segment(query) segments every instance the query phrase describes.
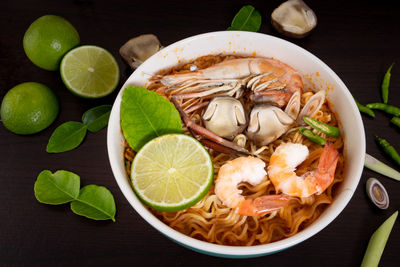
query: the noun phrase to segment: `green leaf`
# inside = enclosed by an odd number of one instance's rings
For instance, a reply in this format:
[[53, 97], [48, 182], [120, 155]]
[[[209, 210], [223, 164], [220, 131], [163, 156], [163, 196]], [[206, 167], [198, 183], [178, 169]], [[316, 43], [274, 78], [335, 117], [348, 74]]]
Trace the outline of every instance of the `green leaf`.
[[88, 110], [83, 114], [82, 118], [82, 122], [86, 125], [88, 130], [91, 132], [96, 132], [102, 129], [107, 126], [112, 106], [110, 105], [101, 105]]
[[36, 181], [34, 187], [35, 196], [38, 201], [42, 203], [55, 205], [59, 204], [63, 204], [71, 201], [77, 198], [79, 194], [80, 182], [80, 177], [72, 172], [61, 170], [58, 171], [53, 174], [48, 170], [43, 170], [38, 176]]
[[78, 198], [71, 203], [71, 208], [74, 213], [91, 219], [98, 220], [105, 220], [110, 219], [115, 222], [115, 217], [116, 209], [115, 202], [113, 196], [110, 191], [106, 188], [102, 186], [92, 185], [87, 185], [81, 189]]
[[240, 9], [238, 13], [237, 13], [232, 21], [231, 26], [226, 30], [231, 30], [248, 31], [257, 32], [260, 28], [262, 20], [260, 13], [252, 6], [250, 5], [246, 5]]
[[128, 86], [124, 90], [122, 97], [121, 110], [121, 127], [124, 135], [130, 146], [136, 151], [137, 151], [145, 144], [156, 137], [170, 133], [181, 133], [182, 129], [180, 115], [171, 102], [156, 93], [141, 87]]
[[85, 137], [87, 130], [87, 126], [80, 122], [71, 121], [62, 124], [58, 127], [55, 130], [51, 136], [47, 145], [46, 151], [49, 153], [58, 153], [68, 151], [73, 149], [80, 145]]

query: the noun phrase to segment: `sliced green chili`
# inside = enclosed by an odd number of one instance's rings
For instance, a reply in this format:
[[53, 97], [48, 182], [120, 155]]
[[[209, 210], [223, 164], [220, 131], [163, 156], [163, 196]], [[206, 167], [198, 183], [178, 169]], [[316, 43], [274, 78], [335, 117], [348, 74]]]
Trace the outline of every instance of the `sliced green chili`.
[[377, 136], [376, 135], [376, 139], [378, 143], [386, 154], [394, 161], [399, 165], [400, 165], [400, 156], [397, 152], [393, 146], [391, 146], [389, 142], [388, 142], [384, 139]]
[[391, 123], [392, 123], [398, 127], [400, 128], [400, 118], [398, 117], [394, 117], [391, 119]]
[[382, 82], [381, 87], [382, 98], [384, 103], [387, 104], [388, 100], [389, 87], [391, 75], [391, 70], [394, 64], [395, 63], [392, 63], [385, 74]]
[[367, 104], [366, 107], [372, 109], [378, 109], [383, 111], [389, 114], [396, 116], [400, 116], [400, 108], [390, 105], [382, 103], [369, 103], [371, 104]]
[[337, 137], [340, 135], [340, 131], [339, 128], [335, 127], [319, 121], [309, 117], [304, 116], [303, 119], [308, 125], [317, 130], [328, 135], [328, 136]]
[[299, 129], [300, 133], [312, 142], [321, 145], [325, 145], [326, 141], [325, 139], [314, 133], [310, 130], [305, 127], [300, 127]]
[[375, 117], [375, 115], [373, 111], [371, 111], [373, 110], [361, 104], [356, 100], [354, 99], [359, 110], [359, 111], [364, 113], [372, 117]]

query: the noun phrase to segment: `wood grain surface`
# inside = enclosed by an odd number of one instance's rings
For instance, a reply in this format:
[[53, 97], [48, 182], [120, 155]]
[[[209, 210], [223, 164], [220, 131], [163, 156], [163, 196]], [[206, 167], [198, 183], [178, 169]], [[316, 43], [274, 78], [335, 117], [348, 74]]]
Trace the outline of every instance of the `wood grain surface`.
[[[271, 12], [281, 1], [274, 0], [250, 1], [143, 1], [97, 0], [53, 1], [1, 0], [0, 5], [0, 100], [14, 85], [29, 81], [44, 83], [54, 91], [60, 100], [61, 110], [55, 122], [42, 132], [29, 136], [21, 136], [13, 134], [0, 125], [0, 265], [9, 266], [33, 265], [40, 266], [225, 266], [359, 266], [371, 234], [390, 215], [400, 207], [400, 183], [364, 169], [358, 188], [348, 206], [330, 225], [313, 237], [296, 246], [276, 254], [252, 259], [235, 260], [212, 257], [193, 252], [173, 242], [159, 233], [142, 219], [131, 207], [117, 186], [109, 165], [106, 144], [106, 129], [94, 134], [89, 132], [82, 145], [73, 151], [57, 154], [48, 154], [45, 150], [48, 139], [55, 128], [63, 122], [73, 120], [79, 121], [84, 111], [99, 104], [112, 104], [117, 92], [105, 98], [97, 100], [81, 99], [71, 94], [63, 85], [59, 73], [42, 70], [31, 63], [24, 53], [22, 39], [27, 27], [37, 18], [46, 14], [62, 15], [73, 24], [79, 32], [82, 44], [93, 44], [106, 48], [117, 58], [121, 71], [120, 86], [129, 76], [131, 71], [118, 56], [119, 47], [130, 38], [145, 33], [155, 33], [164, 46], [193, 35], [212, 31], [225, 30], [238, 10], [245, 4], [252, 4], [263, 15], [263, 22], [260, 32], [288, 40], [306, 49], [321, 59], [339, 75], [355, 98], [364, 103], [380, 101], [380, 84], [387, 67], [394, 61], [390, 89], [389, 102], [400, 107], [400, 43], [399, 8], [395, 1], [310, 1], [306, 1], [318, 17], [318, 26], [310, 36], [299, 40], [286, 38], [275, 32], [269, 22]], [[55, 206], [40, 204], [34, 197], [33, 186], [37, 176], [44, 168], [54, 171], [62, 169], [72, 171], [80, 175], [82, 184], [95, 184], [107, 186], [114, 195], [117, 207], [116, 222], [107, 221], [103, 222], [93, 221], [73, 214], [67, 205]], [[376, 134], [386, 139], [400, 151], [400, 130], [390, 125], [389, 117], [377, 111], [375, 120], [363, 115], [368, 152], [391, 166], [396, 167], [379, 149], [374, 140]], [[385, 186], [390, 196], [390, 206], [388, 210], [377, 210], [369, 201], [365, 192], [365, 181], [372, 176], [378, 178]], [[380, 266], [400, 266], [400, 222], [398, 218], [382, 257]]]

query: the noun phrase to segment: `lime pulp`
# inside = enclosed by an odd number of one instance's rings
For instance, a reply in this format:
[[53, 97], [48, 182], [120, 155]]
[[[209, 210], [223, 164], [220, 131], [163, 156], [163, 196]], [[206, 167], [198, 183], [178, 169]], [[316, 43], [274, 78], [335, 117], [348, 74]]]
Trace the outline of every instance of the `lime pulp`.
[[213, 164], [209, 154], [201, 144], [196, 140], [189, 136], [181, 134], [168, 134], [154, 139], [149, 142], [138, 152], [133, 161], [131, 172], [131, 179], [133, 187], [138, 197], [146, 204], [156, 210], [173, 212], [187, 208], [193, 205], [203, 198], [207, 193], [213, 181]]
[[99, 98], [107, 95], [114, 91], [118, 84], [120, 74], [118, 65], [114, 57], [106, 50], [97, 46], [87, 45], [75, 48], [66, 54], [63, 59], [60, 66], [60, 71], [62, 79], [65, 85], [70, 91], [79, 96], [87, 98]]

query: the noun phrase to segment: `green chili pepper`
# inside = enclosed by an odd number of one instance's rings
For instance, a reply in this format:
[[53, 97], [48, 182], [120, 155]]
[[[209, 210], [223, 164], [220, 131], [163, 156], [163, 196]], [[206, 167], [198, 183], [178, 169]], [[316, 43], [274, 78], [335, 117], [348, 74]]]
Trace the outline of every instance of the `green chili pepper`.
[[369, 108], [361, 104], [356, 100], [354, 99], [359, 110], [359, 111], [364, 113], [372, 117], [375, 117], [375, 115], [373, 111]]
[[398, 127], [400, 128], [400, 118], [398, 117], [394, 117], [391, 119], [391, 123], [392, 123]]
[[367, 104], [366, 107], [372, 109], [378, 109], [383, 111], [389, 114], [396, 116], [400, 116], [400, 108], [390, 105], [382, 103], [369, 103], [371, 104]]
[[310, 130], [305, 127], [300, 127], [299, 129], [300, 133], [314, 143], [321, 145], [325, 145], [326, 141], [325, 139], [314, 133]]
[[381, 87], [382, 98], [384, 103], [387, 104], [388, 100], [389, 87], [391, 75], [391, 70], [394, 64], [395, 63], [392, 63], [385, 74], [382, 82]]
[[337, 137], [340, 135], [340, 131], [339, 128], [332, 126], [314, 119], [309, 117], [304, 116], [303, 119], [308, 125], [317, 130], [328, 135], [328, 136]]
[[376, 135], [376, 139], [378, 143], [386, 154], [391, 157], [391, 159], [397, 163], [399, 166], [400, 164], [400, 156], [397, 152], [394, 147], [389, 144], [386, 140], [381, 138], [377, 136]]

